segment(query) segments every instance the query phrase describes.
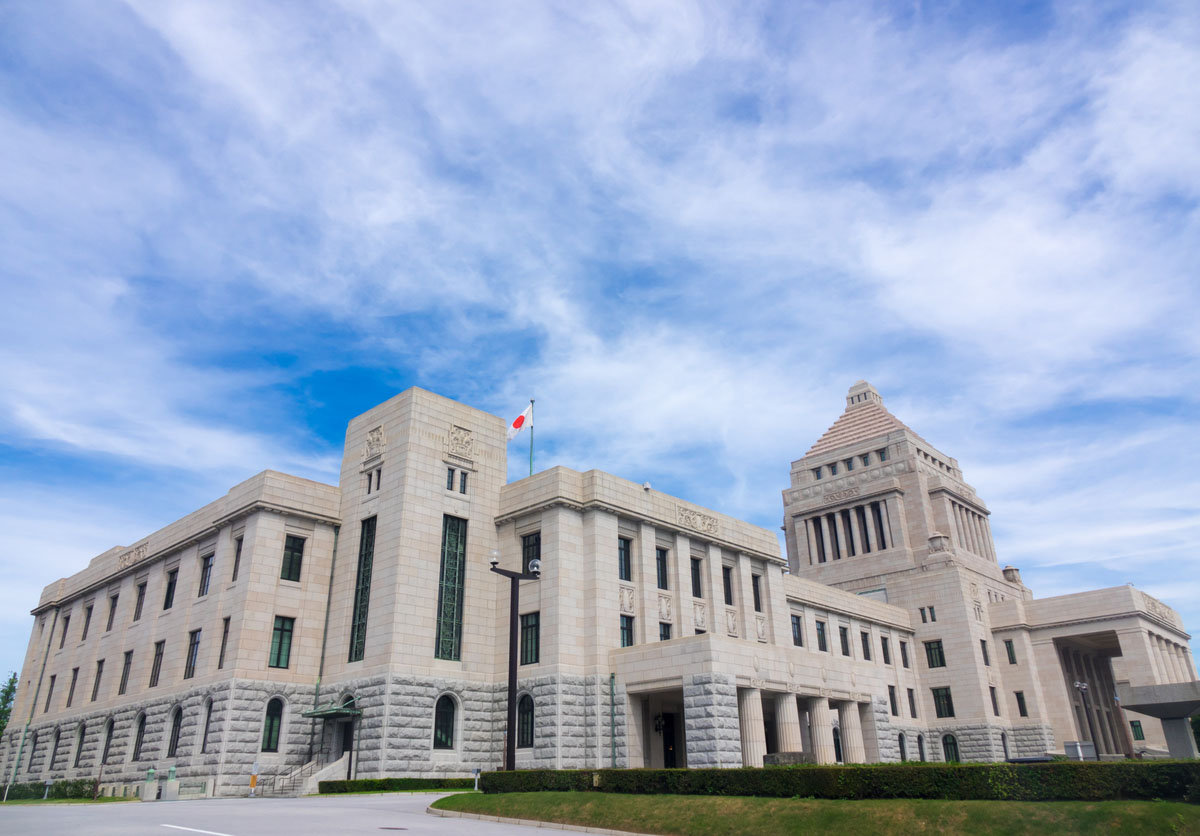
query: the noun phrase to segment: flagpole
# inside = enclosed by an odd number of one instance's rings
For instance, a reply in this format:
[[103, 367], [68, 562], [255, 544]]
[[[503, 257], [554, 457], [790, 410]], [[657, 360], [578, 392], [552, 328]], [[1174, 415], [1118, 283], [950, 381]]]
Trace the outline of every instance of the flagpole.
[[534, 416], [533, 411], [534, 399], [530, 399], [530, 461], [529, 465], [530, 469], [530, 476], [533, 476], [533, 452]]

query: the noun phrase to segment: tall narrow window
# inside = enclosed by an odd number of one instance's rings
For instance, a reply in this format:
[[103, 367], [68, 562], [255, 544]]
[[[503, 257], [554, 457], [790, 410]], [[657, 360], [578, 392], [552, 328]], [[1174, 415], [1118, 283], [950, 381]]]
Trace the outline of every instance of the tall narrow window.
[[1028, 717], [1028, 713], [1026, 701], [1024, 693], [1018, 690], [1015, 694], [1019, 715], [1022, 717]]
[[203, 723], [200, 745], [200, 753], [208, 753], [208, 745], [213, 709], [213, 702], [210, 698], [205, 705], [205, 715]]
[[280, 579], [296, 582], [300, 581], [305, 542], [304, 538], [288, 534], [285, 539], [283, 558]]
[[1140, 721], [1136, 720], [1132, 720], [1130, 723], [1133, 740], [1138, 741], [1143, 741], [1145, 738], [1143, 729]]
[[910, 716], [914, 719], [918, 718], [915, 696], [915, 691], [912, 687], [907, 689], [907, 694], [910, 711]]
[[143, 582], [137, 585], [137, 594], [133, 619], [131, 619], [135, 622], [141, 619], [147, 586], [147, 582]]
[[929, 613], [929, 618], [931, 622], [937, 622], [935, 606], [930, 605], [928, 609]]
[[656, 548], [656, 564], [657, 588], [664, 590], [669, 590], [668, 557], [668, 550], [664, 548]]
[[178, 575], [178, 569], [172, 569], [167, 574], [167, 579], [162, 610], [170, 610], [173, 606], [174, 598]]
[[938, 718], [946, 718], [955, 716], [950, 688], [946, 687], [932, 689], [935, 707], [935, 713]]
[[885, 665], [891, 665], [891, 660], [889, 638], [886, 636], [881, 636], [880, 640], [881, 642], [881, 652], [882, 660]]
[[692, 596], [695, 598], [703, 598], [702, 575], [702, 560], [693, 556], [690, 560]]
[[287, 668], [289, 665], [293, 631], [295, 619], [291, 617], [277, 616], [275, 617], [269, 659], [269, 667], [278, 668]]
[[182, 728], [182, 709], [177, 706], [172, 715], [171, 729], [169, 737], [166, 757], [173, 758], [177, 756], [178, 747]]
[[907, 760], [906, 739], [904, 734], [900, 733], [898, 736], [899, 753], [901, 762], [906, 762]]
[[734, 602], [732, 578], [732, 567], [726, 566], [722, 566], [722, 573], [723, 588], [724, 598], [724, 602], [726, 606], [733, 606]]
[[133, 655], [133, 650], [125, 651], [121, 676], [119, 684], [118, 695], [124, 695], [127, 689]]
[[997, 690], [995, 686], [989, 686], [989, 693], [994, 715], [998, 717], [1000, 716], [1000, 710], [997, 695]]
[[922, 762], [926, 762], [926, 755], [923, 735], [919, 734], [917, 739], [919, 760]]
[[65, 645], [65, 642], [69, 628], [70, 622], [70, 615], [64, 615], [62, 619], [62, 630], [60, 636], [59, 649], [63, 649]]
[[448, 695], [444, 695], [438, 699], [435, 707], [433, 748], [448, 750], [454, 748], [456, 705], [454, 699]]
[[453, 490], [454, 486], [454, 479], [455, 471], [452, 467], [447, 469], [446, 486], [446, 490]]
[[761, 583], [761, 576], [757, 575], [751, 575], [752, 587], [753, 606], [755, 612], [762, 612]]
[[436, 658], [458, 661], [461, 655], [461, 648], [467, 520], [447, 515], [443, 519], [443, 526], [435, 648]]
[[119, 594], [113, 594], [109, 600], [109, 607], [106, 626], [106, 632], [113, 630], [115, 616], [117, 609]]
[[112, 741], [114, 733], [114, 722], [111, 718], [106, 725], [105, 735], [101, 758], [101, 764], [106, 765], [108, 764]]
[[826, 623], [819, 620], [816, 623], [816, 629], [818, 648], [819, 651], [824, 652], [828, 651], [826, 631]]
[[77, 667], [72, 670], [71, 680], [65, 707], [70, 708], [72, 704], [78, 677], [79, 668]]
[[851, 656], [851, 651], [849, 639], [849, 632], [847, 626], [839, 626], [839, 635], [842, 655], [847, 657]]
[[926, 608], [922, 607], [919, 610], [922, 623], [927, 623], [927, 613]]
[[279, 740], [284, 706], [282, 698], [275, 697], [268, 702], [265, 714], [261, 750], [265, 752], [277, 752], [279, 748]]
[[631, 562], [631, 551], [632, 541], [627, 538], [618, 538], [618, 572], [619, 580], [626, 581], [632, 581]]
[[93, 605], [88, 605], [84, 611], [84, 621], [81, 636], [81, 641], [85, 641], [89, 632], [93, 611]]
[[148, 687], [152, 688], [158, 686], [165, 646], [165, 639], [155, 643], [154, 658], [152, 664], [151, 674]]
[[141, 714], [138, 719], [136, 725], [134, 743], [132, 750], [131, 760], [135, 761], [142, 760], [142, 753], [147, 719], [145, 714]]
[[904, 641], [900, 641], [899, 643], [901, 654], [902, 667], [909, 668], [910, 666], [908, 651], [908, 644]]
[[81, 761], [86, 735], [86, 724], [81, 723], [77, 732], [76, 737], [75, 754], [73, 762], [73, 768], [79, 768]]
[[899, 716], [896, 686], [892, 685], [888, 685], [890, 711], [892, 716]]
[[672, 624], [665, 622], [660, 622], [660, 641], [667, 641], [671, 639], [672, 631]]
[[185, 662], [183, 678], [189, 679], [194, 677], [199, 650], [201, 630], [197, 629], [189, 632], [189, 639]]
[[540, 532], [536, 532], [522, 536], [522, 573], [530, 573], [530, 566], [533, 560], [540, 560], [541, 542]]
[[377, 518], [371, 517], [361, 522], [359, 555], [354, 596], [348, 662], [360, 661], [364, 658], [366, 633], [373, 569], [373, 557]]
[[794, 646], [803, 647], [802, 616], [798, 614], [790, 614], [793, 643]]
[[523, 694], [518, 701], [517, 714], [517, 748], [532, 748], [533, 744], [534, 722], [534, 705], [532, 697], [528, 694]]
[[534, 612], [520, 616], [520, 665], [538, 664], [540, 657], [540, 613]]
[[201, 563], [200, 580], [197, 597], [203, 597], [207, 595], [209, 591], [214, 558], [214, 554], [209, 554], [201, 557]]
[[233, 569], [231, 577], [231, 582], [236, 582], [238, 578], [243, 547], [243, 537], [240, 536], [234, 539], [235, 552], [233, 564]]
[[467, 488], [468, 472], [464, 470], [465, 471], [460, 471], [459, 478], [459, 494], [467, 494]]
[[92, 692], [90, 701], [94, 702], [97, 700], [101, 683], [105, 660], [101, 659], [97, 661]]
[[1004, 644], [1009, 664], [1017, 664], [1017, 662], [1013, 640], [1005, 639]]
[[625, 615], [620, 615], [620, 643], [621, 647], [631, 647], [634, 643], [634, 620], [633, 616]]
[[860, 637], [863, 654], [863, 659], [867, 661], [871, 661], [871, 649], [870, 634], [865, 631], [860, 631]]
[[[942, 737], [942, 742], [945, 761], [948, 763], [955, 763], [960, 761], [960, 755], [957, 741], [954, 735], [947, 734]], [[953, 716], [953, 712], [948, 716]]]
[[49, 765], [50, 770], [54, 771], [60, 745], [61, 737], [61, 730], [56, 730], [54, 734], [51, 752], [50, 754]]
[[985, 666], [990, 666], [990, 656], [988, 650], [987, 641], [983, 639], [980, 639], [982, 658]]
[[222, 635], [217, 666], [218, 670], [224, 667], [231, 620], [230, 616], [223, 619]]
[[946, 664], [943, 648], [941, 640], [925, 642], [928, 667], [933, 668], [944, 667]]

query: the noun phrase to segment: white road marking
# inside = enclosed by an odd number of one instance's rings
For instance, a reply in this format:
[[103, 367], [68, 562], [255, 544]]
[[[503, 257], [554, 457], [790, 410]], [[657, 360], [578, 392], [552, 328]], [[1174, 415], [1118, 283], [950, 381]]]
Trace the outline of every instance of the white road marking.
[[208, 834], [211, 836], [231, 836], [231, 834], [227, 834], [181, 826], [166, 824], [162, 824], [161, 826], [169, 828], [204, 834]]

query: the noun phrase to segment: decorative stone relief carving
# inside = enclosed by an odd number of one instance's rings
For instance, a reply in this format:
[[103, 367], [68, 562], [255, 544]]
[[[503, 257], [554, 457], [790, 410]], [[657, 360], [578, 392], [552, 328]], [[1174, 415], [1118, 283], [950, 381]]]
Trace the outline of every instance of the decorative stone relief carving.
[[704, 603], [693, 603], [694, 619], [694, 626], [699, 629], [707, 629], [706, 620], [706, 611]]
[[950, 538], [946, 535], [935, 531], [928, 539], [930, 553], [935, 553], [948, 552], [950, 549]]
[[447, 453], [458, 458], [473, 459], [475, 454], [473, 442], [473, 435], [471, 430], [458, 426], [451, 426], [447, 434]]
[[737, 610], [727, 610], [726, 613], [727, 633], [731, 636], [737, 637], [738, 633], [738, 625]]
[[765, 641], [767, 637], [767, 621], [765, 616], [756, 616], [756, 628], [757, 636], [760, 641]]
[[682, 526], [706, 533], [716, 535], [719, 531], [719, 524], [716, 517], [682, 506], [677, 506], [677, 520]]
[[823, 496], [823, 504], [831, 504], [842, 501], [846, 499], [857, 497], [861, 495], [861, 489], [857, 487], [851, 487], [849, 488], [828, 493]]
[[1177, 614], [1168, 606], [1143, 592], [1141, 593], [1146, 609], [1150, 612], [1160, 618], [1176, 626], [1180, 625], [1180, 620]]
[[635, 590], [631, 587], [622, 586], [620, 589], [620, 604], [622, 613], [631, 614], [635, 613]]
[[145, 559], [148, 553], [147, 544], [142, 544], [123, 553], [118, 557], [117, 566], [118, 570], [122, 570]]
[[672, 613], [672, 599], [668, 596], [658, 595], [658, 608], [659, 618], [661, 621], [670, 622], [672, 619], [671, 615]]
[[367, 438], [362, 454], [362, 458], [364, 461], [382, 453], [386, 447], [386, 438], [381, 425], [368, 431]]

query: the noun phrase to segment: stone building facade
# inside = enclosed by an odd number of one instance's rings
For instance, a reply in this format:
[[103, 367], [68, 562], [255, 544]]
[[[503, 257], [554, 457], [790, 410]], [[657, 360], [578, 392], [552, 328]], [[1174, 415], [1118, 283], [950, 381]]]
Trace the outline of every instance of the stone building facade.
[[[520, 582], [517, 767], [760, 766], [774, 752], [807, 761], [994, 760], [1061, 752], [1071, 742], [1092, 740], [1101, 754], [1116, 757], [1166, 750], [1171, 718], [1152, 707], [1200, 689], [1183, 626], [1175, 611], [1130, 586], [1035, 600], [1016, 569], [998, 564], [985, 506], [951, 459], [890, 415], [872, 386], [852, 387], [842, 416], [793, 467], [783, 498], [785, 554], [775, 533], [603, 472], [554, 468], [508, 484], [504, 420], [420, 389], [411, 389], [350, 421], [338, 487], [266, 471], [232, 488], [226, 496], [133, 544], [100, 554], [81, 572], [48, 585], [37, 604], [12, 719], [0, 745], [6, 781], [96, 777], [109, 792], [132, 792], [151, 766], [204, 784], [211, 795], [245, 795], [253, 772], [269, 790], [301, 789], [319, 778], [454, 775], [501, 766], [505, 744], [509, 583], [488, 570], [542, 561], [540, 579]], [[1122, 688], [1143, 697], [1136, 714], [1116, 700]]]

